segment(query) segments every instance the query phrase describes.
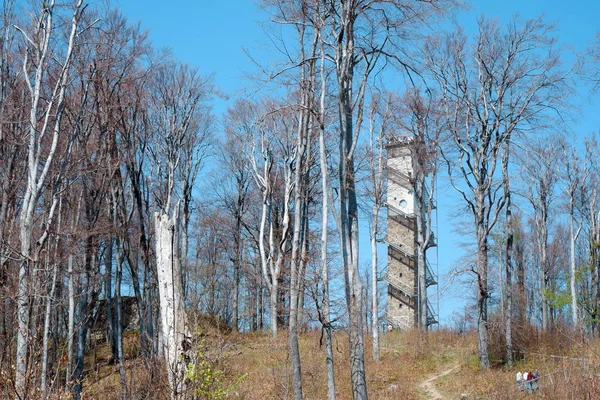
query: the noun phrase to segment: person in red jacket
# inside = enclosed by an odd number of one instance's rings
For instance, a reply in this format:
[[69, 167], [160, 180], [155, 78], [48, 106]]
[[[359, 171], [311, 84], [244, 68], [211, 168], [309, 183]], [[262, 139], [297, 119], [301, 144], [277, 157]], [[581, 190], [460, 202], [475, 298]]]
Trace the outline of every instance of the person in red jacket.
[[529, 372], [527, 372], [524, 378], [524, 379], [526, 382], [526, 388], [527, 392], [531, 392], [533, 389], [533, 381], [534, 377], [533, 373]]

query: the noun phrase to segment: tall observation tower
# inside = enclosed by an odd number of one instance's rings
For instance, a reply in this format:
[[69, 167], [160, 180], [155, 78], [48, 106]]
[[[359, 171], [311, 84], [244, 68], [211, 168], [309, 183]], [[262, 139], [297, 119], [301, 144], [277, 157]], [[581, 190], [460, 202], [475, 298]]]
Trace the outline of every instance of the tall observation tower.
[[[433, 212], [427, 214], [427, 207], [429, 196], [425, 181], [427, 173], [415, 174], [417, 166], [413, 142], [410, 138], [404, 137], [387, 144], [387, 207], [388, 213], [386, 241], [388, 249], [388, 263], [387, 280], [388, 284], [387, 307], [387, 323], [393, 327], [404, 330], [412, 328], [426, 329], [431, 325], [437, 323], [436, 307], [432, 307], [431, 302], [427, 295], [427, 288], [437, 284], [437, 278], [427, 259], [426, 250], [436, 246], [433, 229], [426, 229], [427, 225], [431, 226]], [[419, 255], [419, 237], [425, 244], [422, 251]], [[427, 241], [423, 240], [427, 231], [431, 232]]]

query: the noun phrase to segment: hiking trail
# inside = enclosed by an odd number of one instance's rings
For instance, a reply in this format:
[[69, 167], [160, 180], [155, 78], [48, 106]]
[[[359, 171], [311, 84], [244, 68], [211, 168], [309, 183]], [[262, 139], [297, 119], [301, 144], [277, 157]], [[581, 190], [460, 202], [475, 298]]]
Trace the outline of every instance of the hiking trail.
[[436, 374], [429, 377], [420, 384], [419, 387], [421, 389], [425, 392], [426, 398], [432, 400], [444, 400], [445, 398], [437, 389], [434, 383], [436, 380], [451, 373], [460, 367], [458, 365], [453, 365], [452, 367], [442, 372]]

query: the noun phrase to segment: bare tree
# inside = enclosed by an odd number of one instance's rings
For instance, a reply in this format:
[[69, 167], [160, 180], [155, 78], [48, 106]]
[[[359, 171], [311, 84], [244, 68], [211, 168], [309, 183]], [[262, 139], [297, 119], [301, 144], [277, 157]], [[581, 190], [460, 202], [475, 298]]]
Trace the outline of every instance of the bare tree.
[[600, 88], [600, 31], [596, 35], [596, 40], [591, 44], [587, 50], [586, 55], [588, 67], [585, 72], [584, 77], [588, 80], [592, 82], [593, 86], [593, 90], [596, 91]]
[[229, 125], [232, 121], [227, 120], [226, 125], [226, 137], [222, 145], [218, 158], [226, 175], [220, 174], [218, 178], [220, 184], [215, 188], [216, 202], [222, 204], [222, 208], [230, 217], [226, 219], [232, 221], [227, 224], [233, 238], [233, 253], [231, 257], [234, 271], [233, 275], [232, 326], [235, 330], [239, 330], [239, 307], [240, 275], [242, 270], [244, 247], [243, 232], [245, 215], [248, 210], [250, 201], [249, 191], [252, 180], [252, 171], [248, 166], [243, 153], [243, 141], [230, 130], [233, 126]]
[[338, 195], [337, 199], [338, 227], [345, 280], [346, 301], [348, 306], [351, 374], [354, 399], [367, 399], [367, 391], [364, 367], [364, 344], [362, 330], [362, 284], [358, 271], [358, 212], [355, 177], [355, 153], [364, 117], [365, 94], [368, 80], [382, 58], [395, 63], [404, 70], [411, 71], [415, 67], [407, 60], [402, 58], [409, 46], [410, 39], [424, 20], [433, 18], [443, 13], [452, 2], [419, 2], [409, 5], [399, 1], [374, 1], [366, 3], [359, 1], [342, 1], [330, 0], [328, 4], [329, 16], [327, 27], [330, 31], [324, 39], [330, 52], [329, 59], [332, 63], [335, 76], [335, 93], [339, 118], [338, 155]]
[[512, 259], [514, 236], [514, 225], [512, 217], [512, 189], [510, 185], [509, 162], [511, 144], [509, 136], [506, 141], [502, 158], [503, 189], [505, 201], [506, 233], [505, 256], [505, 274], [506, 280], [504, 321], [505, 325], [505, 357], [509, 367], [513, 367], [512, 323], [513, 302], [512, 289], [512, 272], [513, 270]]
[[[136, 253], [141, 254], [141, 259], [143, 278], [143, 285], [139, 277], [140, 269], [136, 257], [131, 257], [127, 251], [125, 255], [128, 260], [134, 293], [138, 303], [138, 315], [140, 319], [140, 333], [142, 352], [145, 357], [157, 353], [157, 341], [155, 340], [153, 311], [156, 288], [156, 272], [151, 258], [150, 201], [150, 186], [147, 166], [150, 153], [149, 149], [152, 136], [151, 124], [147, 111], [150, 101], [150, 91], [152, 79], [152, 68], [132, 63], [132, 76], [124, 82], [122, 86], [123, 90], [116, 90], [117, 100], [115, 107], [118, 120], [119, 145], [128, 179], [130, 191], [135, 205], [137, 225], [135, 230], [139, 238], [139, 246]], [[148, 52], [148, 47], [145, 43], [147, 34], [134, 29], [130, 32], [132, 46], [139, 49], [131, 55], [130, 59], [134, 60]], [[134, 229], [133, 225], [129, 228]]]
[[443, 98], [447, 122], [452, 148], [444, 152], [453, 186], [463, 197], [473, 218], [477, 242], [477, 267], [474, 271], [478, 284], [478, 352], [480, 367], [489, 368], [488, 337], [488, 300], [490, 296], [488, 285], [488, 237], [498, 219], [500, 211], [505, 203], [497, 177], [497, 165], [501, 147], [515, 133], [540, 125], [548, 111], [560, 108], [565, 94], [569, 92], [566, 83], [566, 74], [561, 70], [559, 56], [554, 47], [554, 41], [550, 35], [552, 28], [540, 18], [521, 23], [514, 18], [504, 29], [498, 22], [481, 18], [478, 24], [479, 28], [472, 44], [460, 28], [455, 32], [429, 42], [425, 50], [426, 63], [439, 86]]
[[378, 287], [378, 257], [377, 244], [379, 232], [379, 216], [380, 210], [385, 204], [384, 169], [384, 145], [387, 139], [391, 116], [395, 111], [392, 106], [393, 99], [391, 93], [373, 93], [369, 111], [369, 138], [367, 150], [368, 174], [366, 193], [372, 203], [370, 222], [371, 266], [371, 302], [373, 349], [373, 359], [377, 361], [380, 357], [379, 342], [379, 305], [378, 298], [379, 294]]
[[549, 328], [549, 306], [548, 295], [551, 273], [548, 257], [549, 235], [549, 227], [551, 223], [552, 209], [556, 188], [559, 178], [556, 168], [561, 157], [560, 148], [560, 141], [557, 136], [536, 140], [531, 140], [521, 151], [517, 152], [518, 163], [521, 169], [520, 176], [526, 189], [519, 193], [527, 199], [533, 209], [534, 231], [537, 254], [541, 271], [540, 284], [542, 303], [542, 329], [546, 332]]
[[24, 123], [14, 123], [14, 121], [28, 121], [28, 110], [22, 106], [28, 102], [24, 84], [20, 78], [20, 65], [15, 47], [15, 30], [13, 26], [16, 17], [14, 1], [5, 1], [3, 5], [2, 14], [0, 21], [0, 41], [1, 45], [0, 54], [0, 272], [0, 311], [2, 318], [0, 329], [0, 362], [7, 363], [11, 359], [12, 346], [9, 345], [16, 336], [12, 316], [16, 303], [13, 296], [16, 280], [12, 277], [19, 274], [12, 272], [10, 260], [12, 254], [19, 246], [17, 239], [19, 204], [18, 195], [24, 184], [21, 177], [26, 177], [26, 165], [19, 161], [27, 158], [27, 147], [23, 140], [29, 127]]
[[[317, 71], [316, 65], [320, 31], [313, 28], [312, 40], [305, 37], [310, 33], [306, 28], [309, 21], [318, 15], [309, 15], [304, 6], [293, 10], [299, 14], [296, 26], [298, 34], [300, 51], [299, 59], [302, 66], [299, 91], [301, 100], [297, 106], [297, 131], [295, 147], [294, 172], [294, 214], [290, 272], [290, 292], [289, 345], [292, 358], [292, 371], [294, 396], [296, 400], [302, 400], [302, 387], [301, 364], [298, 340], [298, 311], [302, 306], [298, 301], [303, 298], [302, 294], [304, 286], [303, 278], [304, 274], [302, 270], [306, 264], [304, 251], [307, 247], [308, 235], [307, 212], [308, 190], [308, 184], [307, 180], [311, 138], [315, 101], [314, 97]], [[310, 40], [310, 45], [304, 43]]]
[[[322, 197], [321, 220], [320, 279], [322, 303], [321, 307], [317, 306], [318, 312], [318, 318], [322, 325], [323, 333], [325, 337], [325, 346], [328, 390], [328, 400], [335, 400], [335, 374], [333, 357], [332, 328], [329, 285], [328, 240], [328, 234], [331, 190], [329, 164], [326, 145], [326, 107], [327, 85], [325, 59], [325, 50], [322, 40], [319, 49], [320, 60], [319, 75], [320, 80], [319, 101], [319, 108], [317, 116], [319, 127], [319, 161]], [[317, 21], [319, 27], [322, 27], [325, 22], [323, 15]]]
[[[205, 115], [203, 111], [203, 104], [212, 91], [206, 89], [210, 81], [201, 77], [198, 72], [186, 66], [168, 61], [156, 71], [153, 96], [154, 109], [149, 117], [152, 122], [156, 140], [152, 148], [152, 152], [157, 176], [154, 195], [159, 211], [155, 213], [156, 251], [158, 288], [159, 292], [162, 336], [161, 350], [164, 356], [167, 368], [172, 398], [181, 398], [188, 395], [185, 374], [191, 355], [191, 334], [188, 324], [184, 301], [182, 270], [182, 260], [186, 259], [182, 252], [181, 241], [183, 236], [185, 240], [189, 214], [186, 216], [186, 203], [192, 199], [189, 197], [202, 157], [197, 154], [206, 144], [208, 131], [200, 122]], [[180, 220], [181, 201], [183, 204], [184, 221]]]
[[593, 137], [586, 141], [586, 160], [589, 164], [589, 182], [585, 191], [586, 192], [587, 216], [589, 227], [589, 259], [591, 274], [590, 289], [590, 296], [588, 310], [590, 315], [592, 332], [598, 335], [598, 319], [600, 312], [600, 207], [599, 200], [600, 190], [599, 161], [597, 156], [599, 148], [596, 137]]
[[278, 331], [278, 307], [284, 263], [288, 252], [291, 232], [291, 205], [294, 186], [294, 165], [297, 154], [293, 137], [294, 121], [289, 108], [283, 107], [280, 101], [264, 99], [258, 102], [239, 101], [228, 111], [227, 129], [249, 144], [244, 154], [250, 163], [254, 180], [261, 193], [262, 201], [257, 240], [260, 255], [262, 276], [270, 295], [270, 333], [274, 338]]
[[[60, 64], [58, 77], [53, 80], [54, 84], [48, 81], [48, 69], [54, 61], [52, 43], [55, 34], [55, 2], [52, 0], [43, 2], [30, 29], [17, 27], [23, 38], [23, 74], [30, 96], [30, 110], [28, 140], [28, 178], [20, 216], [21, 264], [19, 271], [18, 296], [18, 327], [15, 386], [18, 397], [23, 398], [27, 397], [27, 353], [29, 326], [29, 271], [38, 259], [39, 253], [47, 236], [47, 232], [34, 242], [36, 247], [32, 249], [33, 218], [42, 190], [55, 157], [61, 133], [61, 123], [69, 77], [81, 14], [84, 9], [82, 0], [74, 2], [66, 51]], [[59, 197], [55, 197], [47, 218], [52, 221]], [[52, 139], [48, 148], [42, 142], [47, 133]]]
[[569, 258], [570, 274], [571, 316], [574, 329], [580, 329], [580, 315], [578, 301], [577, 277], [578, 273], [576, 262], [576, 242], [580, 234], [583, 227], [583, 196], [584, 188], [587, 184], [589, 173], [587, 166], [580, 158], [574, 146], [569, 146], [563, 141], [562, 167], [561, 174], [565, 184], [565, 193], [567, 201], [569, 228], [570, 260]]

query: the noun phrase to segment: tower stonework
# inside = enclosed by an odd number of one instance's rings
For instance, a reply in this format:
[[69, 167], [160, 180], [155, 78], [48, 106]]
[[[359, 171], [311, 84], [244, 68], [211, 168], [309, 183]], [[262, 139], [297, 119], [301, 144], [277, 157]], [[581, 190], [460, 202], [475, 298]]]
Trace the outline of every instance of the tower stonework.
[[[392, 327], [404, 330], [419, 327], [422, 313], [427, 313], [427, 326], [436, 322], [427, 297], [426, 288], [436, 282], [425, 258], [420, 263], [417, 255], [419, 231], [428, 220], [428, 216], [423, 212], [424, 208], [423, 199], [419, 200], [415, 194], [415, 162], [411, 148], [411, 141], [405, 138], [386, 146], [387, 154], [387, 208], [388, 214], [386, 239], [388, 251], [388, 263], [387, 280], [388, 284], [387, 299], [387, 322]], [[424, 288], [423, 293], [419, 293], [419, 287]], [[419, 279], [425, 280], [419, 286]], [[430, 245], [435, 245], [432, 239]], [[424, 179], [420, 182], [424, 185]]]

